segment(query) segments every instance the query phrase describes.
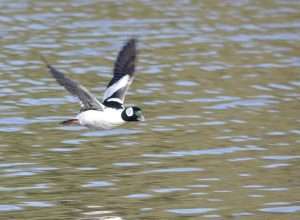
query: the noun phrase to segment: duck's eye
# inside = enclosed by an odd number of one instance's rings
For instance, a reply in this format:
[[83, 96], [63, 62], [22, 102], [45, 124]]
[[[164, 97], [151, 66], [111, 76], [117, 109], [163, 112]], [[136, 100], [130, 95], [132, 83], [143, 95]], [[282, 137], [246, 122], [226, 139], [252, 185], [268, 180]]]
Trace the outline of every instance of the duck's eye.
[[131, 108], [127, 108], [126, 111], [126, 115], [130, 117], [133, 116], [133, 109]]

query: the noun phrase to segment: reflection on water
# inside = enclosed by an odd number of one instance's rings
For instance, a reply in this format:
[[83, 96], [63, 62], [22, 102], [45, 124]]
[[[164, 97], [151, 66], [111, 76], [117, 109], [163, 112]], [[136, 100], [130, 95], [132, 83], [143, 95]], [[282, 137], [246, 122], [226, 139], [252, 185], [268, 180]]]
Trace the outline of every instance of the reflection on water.
[[[139, 219], [271, 219], [289, 220], [299, 219], [300, 208], [299, 193], [299, 135], [300, 59], [298, 46], [300, 39], [299, 2], [278, 0], [256, 2], [243, 0], [211, 1], [62, 1], [2, 1], [0, 19], [1, 55], [0, 70], [0, 194], [0, 219], [104, 219], [108, 220]], [[132, 123], [116, 129], [104, 131], [89, 130], [81, 127], [64, 127], [58, 123], [76, 114], [79, 108], [77, 100], [56, 84], [47, 72], [40, 59], [40, 54], [46, 55], [50, 62], [89, 88], [100, 97], [111, 75], [112, 64], [118, 50], [126, 39], [133, 36], [138, 37], [140, 51], [136, 78], [127, 98], [128, 104], [137, 104], [143, 107], [147, 120], [142, 123]]]

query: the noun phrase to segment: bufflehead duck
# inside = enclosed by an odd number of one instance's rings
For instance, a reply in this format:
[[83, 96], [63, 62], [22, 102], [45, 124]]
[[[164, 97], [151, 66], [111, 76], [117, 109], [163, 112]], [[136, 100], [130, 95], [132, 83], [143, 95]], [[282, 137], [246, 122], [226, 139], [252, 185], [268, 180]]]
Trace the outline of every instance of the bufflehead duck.
[[126, 122], [135, 121], [143, 121], [144, 119], [141, 108], [134, 106], [125, 107], [124, 102], [127, 91], [134, 78], [135, 62], [137, 54], [136, 49], [136, 39], [130, 39], [123, 47], [120, 51], [115, 62], [113, 72], [113, 77], [107, 86], [106, 90], [104, 91], [103, 102], [101, 102], [84, 87], [75, 81], [67, 77], [61, 72], [57, 70], [47, 62], [47, 61], [42, 55], [42, 58], [49, 70], [49, 71], [59, 84], [61, 85], [69, 92], [73, 95], [79, 97], [81, 108], [79, 114], [74, 118], [61, 122], [65, 125], [80, 125], [97, 129], [110, 129], [114, 127], [122, 125]]

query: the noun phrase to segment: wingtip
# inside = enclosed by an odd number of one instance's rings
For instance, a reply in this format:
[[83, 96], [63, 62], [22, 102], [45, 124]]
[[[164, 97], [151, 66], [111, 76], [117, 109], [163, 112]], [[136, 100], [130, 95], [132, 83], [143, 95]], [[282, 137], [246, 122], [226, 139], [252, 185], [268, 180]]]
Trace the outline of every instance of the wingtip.
[[137, 42], [138, 39], [135, 37], [131, 37], [131, 39], [130, 37], [128, 41], [131, 42], [132, 41], [133, 42]]
[[137, 44], [138, 40], [137, 38], [133, 37], [131, 39], [130, 37], [127, 41], [126, 45], [131, 45], [135, 46]]
[[48, 61], [43, 54], [40, 54], [40, 57], [41, 59], [48, 68], [51, 68], [51, 66]]

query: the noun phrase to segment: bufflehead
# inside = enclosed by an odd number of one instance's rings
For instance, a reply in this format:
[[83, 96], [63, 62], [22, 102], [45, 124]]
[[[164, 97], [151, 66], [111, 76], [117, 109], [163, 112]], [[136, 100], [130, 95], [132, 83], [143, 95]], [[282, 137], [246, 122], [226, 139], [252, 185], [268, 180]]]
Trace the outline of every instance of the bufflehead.
[[103, 101], [101, 102], [84, 87], [75, 81], [67, 77], [61, 72], [57, 70], [51, 65], [47, 61], [42, 55], [42, 58], [49, 70], [49, 71], [59, 84], [65, 88], [69, 92], [73, 95], [79, 98], [81, 107], [80, 111], [75, 118], [67, 120], [62, 122], [63, 125], [81, 125], [89, 128], [102, 129], [110, 129], [114, 127], [122, 125], [126, 122], [135, 121], [143, 121], [144, 119], [141, 108], [134, 106], [125, 107], [124, 102], [127, 91], [134, 78], [135, 66], [135, 62], [137, 54], [136, 49], [136, 40], [130, 38], [120, 51], [115, 62], [113, 72], [113, 77], [107, 86], [104, 92]]

